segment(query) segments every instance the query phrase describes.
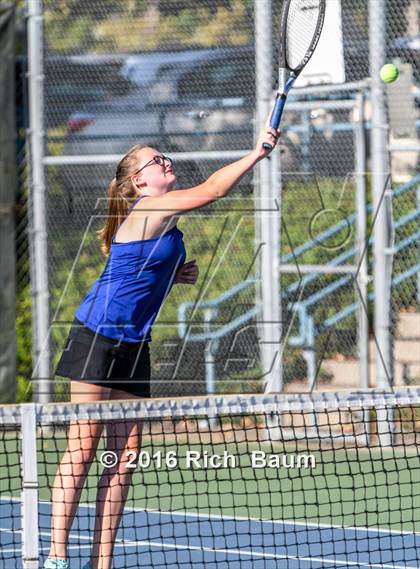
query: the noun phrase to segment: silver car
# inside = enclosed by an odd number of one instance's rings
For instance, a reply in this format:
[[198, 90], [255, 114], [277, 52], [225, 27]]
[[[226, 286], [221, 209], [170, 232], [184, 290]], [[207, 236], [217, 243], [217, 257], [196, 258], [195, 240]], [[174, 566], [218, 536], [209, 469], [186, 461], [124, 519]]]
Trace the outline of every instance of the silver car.
[[[145, 66], [141, 59], [136, 62], [135, 56], [126, 62], [122, 70], [125, 80], [129, 79], [134, 85], [128, 94], [102, 103], [87, 105], [69, 117], [63, 151], [63, 155], [123, 155], [133, 144], [144, 143], [157, 146], [164, 153], [212, 150], [246, 149], [252, 146], [253, 129], [255, 81], [254, 74], [254, 51], [252, 47], [201, 50], [180, 53], [177, 60], [168, 60], [161, 53], [161, 62], [155, 53], [152, 68]], [[85, 165], [77, 167], [77, 175], [60, 175], [64, 184], [71, 184], [73, 192], [76, 186], [104, 188], [108, 184], [112, 168]], [[188, 182], [193, 183], [213, 168], [215, 164], [207, 164], [200, 169], [195, 160], [180, 162], [176, 167], [180, 185], [184, 174], [188, 176]], [[144, 78], [136, 65], [144, 67]]]

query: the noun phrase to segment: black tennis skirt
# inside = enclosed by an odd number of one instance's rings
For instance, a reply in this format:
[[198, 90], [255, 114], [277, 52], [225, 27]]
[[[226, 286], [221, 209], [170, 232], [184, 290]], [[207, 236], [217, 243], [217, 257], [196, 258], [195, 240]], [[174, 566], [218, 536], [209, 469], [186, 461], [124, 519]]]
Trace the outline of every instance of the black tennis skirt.
[[66, 341], [62, 354], [54, 374], [76, 380], [88, 382], [105, 387], [121, 390], [140, 397], [150, 397], [150, 381], [151, 375], [149, 342], [132, 343], [119, 341], [102, 335], [91, 330], [75, 318]]

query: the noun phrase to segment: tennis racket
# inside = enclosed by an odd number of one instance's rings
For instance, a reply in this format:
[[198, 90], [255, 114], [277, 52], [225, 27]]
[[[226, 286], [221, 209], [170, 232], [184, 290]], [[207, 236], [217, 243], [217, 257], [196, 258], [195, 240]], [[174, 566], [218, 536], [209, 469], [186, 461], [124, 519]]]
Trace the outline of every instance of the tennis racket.
[[[313, 55], [321, 35], [325, 17], [326, 0], [284, 0], [281, 17], [280, 32], [279, 66], [278, 89], [273, 110], [270, 119], [270, 127], [278, 129], [280, 124], [288, 94], [300, 74]], [[264, 143], [263, 147], [268, 150], [273, 149], [269, 143]]]

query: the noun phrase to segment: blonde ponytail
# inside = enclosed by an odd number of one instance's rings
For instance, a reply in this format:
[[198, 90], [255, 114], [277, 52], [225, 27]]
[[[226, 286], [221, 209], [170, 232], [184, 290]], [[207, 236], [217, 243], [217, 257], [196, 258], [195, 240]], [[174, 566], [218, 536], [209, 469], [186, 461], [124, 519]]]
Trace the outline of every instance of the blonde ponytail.
[[112, 239], [116, 231], [122, 220], [126, 217], [128, 209], [126, 201], [118, 197], [118, 186], [117, 179], [114, 177], [108, 187], [108, 205], [107, 220], [104, 226], [98, 232], [98, 238], [102, 241], [101, 250], [107, 256], [110, 250]]

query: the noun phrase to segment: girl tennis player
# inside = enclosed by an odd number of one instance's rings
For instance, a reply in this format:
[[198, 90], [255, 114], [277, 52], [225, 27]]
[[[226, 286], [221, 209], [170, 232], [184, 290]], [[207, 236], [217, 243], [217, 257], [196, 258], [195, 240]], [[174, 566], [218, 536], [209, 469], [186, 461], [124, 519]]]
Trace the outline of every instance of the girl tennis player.
[[[277, 129], [267, 128], [260, 133], [255, 149], [239, 160], [216, 171], [203, 183], [188, 190], [173, 190], [176, 181], [171, 160], [155, 149], [144, 145], [135, 145], [121, 160], [108, 190], [109, 204], [107, 220], [99, 235], [104, 253], [109, 256], [104, 271], [93, 285], [76, 312], [56, 373], [71, 378], [71, 401], [75, 403], [150, 397], [150, 370], [149, 347], [152, 325], [164, 300], [174, 283], [194, 284], [198, 276], [198, 268], [194, 260], [187, 262], [182, 233], [176, 225], [180, 215], [205, 206], [227, 195], [239, 180], [275, 147], [280, 134]], [[67, 550], [70, 531], [84, 485], [105, 425], [97, 421], [79, 421], [70, 425], [66, 450], [60, 464], [53, 484], [52, 501], [51, 548], [43, 569], [70, 569]], [[98, 485], [95, 524], [91, 558], [83, 569], [110, 569], [115, 539], [131, 481], [132, 469], [126, 468], [128, 451], [137, 453], [140, 446], [142, 425], [135, 421], [112, 422], [106, 424], [106, 449], [115, 453], [120, 459], [114, 467], [104, 469]]]

